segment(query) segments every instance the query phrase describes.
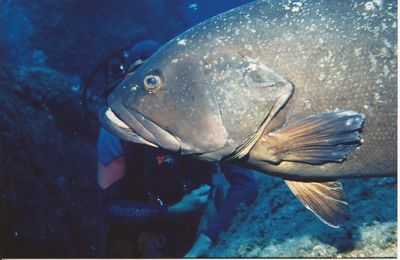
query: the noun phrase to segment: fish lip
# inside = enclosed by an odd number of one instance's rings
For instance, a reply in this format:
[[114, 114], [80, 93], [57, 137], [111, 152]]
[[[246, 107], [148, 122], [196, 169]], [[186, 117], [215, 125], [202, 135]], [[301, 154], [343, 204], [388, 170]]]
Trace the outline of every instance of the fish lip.
[[[122, 105], [121, 103], [117, 102], [112, 102], [109, 108], [104, 114], [106, 118], [110, 121], [113, 128], [118, 128], [114, 130], [116, 130], [120, 136], [125, 137], [127, 134], [130, 137], [136, 136], [130, 141], [150, 145], [156, 147], [161, 147], [173, 151], [179, 151], [181, 147], [179, 140], [173, 135], [168, 132], [149, 119], [144, 116], [135, 110], [129, 110]], [[113, 118], [114, 122], [107, 116], [107, 112], [110, 114], [112, 113], [117, 119]], [[125, 133], [121, 133], [122, 130]]]
[[[111, 107], [105, 107], [99, 110], [99, 119], [102, 125], [102, 126], [115, 135], [126, 141], [129, 141], [141, 144], [143, 144], [151, 146], [158, 148], [159, 147], [155, 144], [143, 138], [139, 135], [131, 128], [120, 120], [110, 108]], [[124, 124], [125, 125], [120, 125], [115, 123], [115, 119], [110, 117], [110, 113]]]

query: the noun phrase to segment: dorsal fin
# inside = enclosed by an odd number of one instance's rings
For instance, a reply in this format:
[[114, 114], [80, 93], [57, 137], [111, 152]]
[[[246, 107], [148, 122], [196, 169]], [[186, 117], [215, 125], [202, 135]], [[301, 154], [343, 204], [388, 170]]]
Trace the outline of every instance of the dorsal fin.
[[285, 180], [286, 183], [295, 196], [300, 200], [305, 207], [311, 211], [322, 221], [326, 224], [332, 227], [337, 228], [343, 221], [348, 212], [348, 206], [347, 197], [340, 182], [338, 181], [316, 182], [304, 182]]

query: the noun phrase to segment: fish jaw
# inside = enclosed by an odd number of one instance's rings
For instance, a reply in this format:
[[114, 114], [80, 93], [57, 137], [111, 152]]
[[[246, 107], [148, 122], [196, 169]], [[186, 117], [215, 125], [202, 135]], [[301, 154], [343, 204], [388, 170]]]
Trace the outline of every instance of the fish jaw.
[[114, 112], [108, 107], [104, 107], [104, 108], [100, 110], [98, 116], [101, 123], [103, 127], [107, 129], [110, 132], [117, 136], [123, 140], [141, 144], [144, 144], [155, 147], [159, 147], [158, 146], [146, 140], [133, 131], [132, 129], [116, 116]]
[[99, 118], [102, 125], [112, 133], [124, 140], [140, 144], [144, 144], [158, 148], [159, 147], [173, 151], [179, 151], [181, 146], [181, 145], [178, 139], [156, 124], [138, 113], [134, 111], [129, 111], [119, 103], [115, 102], [109, 107], [103, 108], [99, 113]]

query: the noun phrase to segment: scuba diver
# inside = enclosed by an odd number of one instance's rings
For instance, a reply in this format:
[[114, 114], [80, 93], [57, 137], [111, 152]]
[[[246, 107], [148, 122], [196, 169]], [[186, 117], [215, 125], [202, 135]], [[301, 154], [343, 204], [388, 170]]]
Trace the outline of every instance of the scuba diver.
[[[242, 204], [250, 205], [258, 197], [258, 187], [252, 171], [235, 166], [196, 160], [170, 151], [122, 141], [101, 127], [97, 144], [98, 154], [97, 180], [102, 192], [105, 208], [105, 214], [109, 225], [106, 250], [107, 257], [196, 257], [203, 256], [218, 237], [220, 233], [228, 228], [237, 208]], [[110, 56], [91, 74], [92, 78], [103, 66], [105, 78], [105, 89], [102, 95], [104, 99], [120, 81], [128, 76], [161, 46], [158, 42], [149, 40], [138, 43], [131, 47]], [[83, 92], [86, 100], [88, 81]], [[225, 188], [228, 182], [229, 188]]]

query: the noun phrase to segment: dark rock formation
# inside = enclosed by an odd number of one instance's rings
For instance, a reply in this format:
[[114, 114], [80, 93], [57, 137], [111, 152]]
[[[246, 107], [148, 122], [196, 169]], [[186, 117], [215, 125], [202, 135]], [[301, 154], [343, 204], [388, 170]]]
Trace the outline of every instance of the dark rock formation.
[[73, 91], [70, 78], [56, 71], [45, 67], [11, 66], [7, 64], [0, 64], [0, 144], [0, 188], [1, 192], [0, 245], [0, 255], [11, 257], [36, 257], [99, 256], [103, 225], [100, 217], [95, 174], [95, 141], [98, 125], [96, 120], [88, 117], [81, 108], [78, 93]]
[[209, 252], [208, 256], [215, 257], [221, 256], [228, 257], [287, 257], [313, 258], [320, 257], [329, 258], [336, 257], [340, 258], [383, 257], [396, 257], [397, 251], [397, 219], [396, 215], [397, 203], [397, 180], [393, 178], [346, 180], [342, 181], [345, 190], [349, 196], [350, 210], [349, 218], [343, 226], [337, 229], [328, 227], [309, 211], [294, 197], [281, 179], [259, 175], [259, 179], [261, 188], [259, 197], [254, 205], [241, 209], [232, 226], [226, 233], [222, 235], [216, 246]]

